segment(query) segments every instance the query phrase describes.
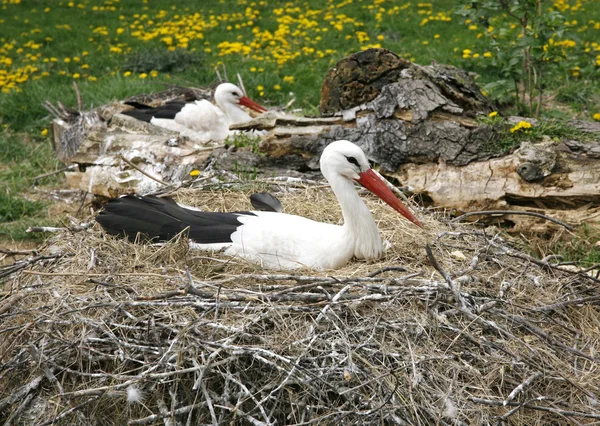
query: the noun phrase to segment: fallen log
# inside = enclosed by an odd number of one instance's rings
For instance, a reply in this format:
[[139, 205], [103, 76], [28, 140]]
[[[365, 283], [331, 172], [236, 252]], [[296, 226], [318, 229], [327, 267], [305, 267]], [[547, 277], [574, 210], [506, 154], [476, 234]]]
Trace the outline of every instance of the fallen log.
[[[486, 117], [493, 109], [469, 74], [451, 66], [434, 63], [428, 66], [413, 64], [384, 49], [370, 49], [348, 56], [330, 70], [324, 81], [320, 106], [321, 117], [304, 117], [273, 111], [263, 114], [249, 122], [230, 127], [242, 131], [261, 131], [261, 135], [253, 138], [252, 147], [244, 148], [243, 144], [199, 147], [181, 136], [119, 114], [125, 104], [117, 103], [96, 113], [101, 119], [79, 119], [76, 126], [79, 144], [75, 154], [63, 155], [80, 167], [66, 173], [69, 186], [110, 197], [131, 192], [143, 193], [155, 192], [166, 184], [177, 184], [186, 179], [192, 169], [202, 170], [209, 162], [224, 170], [271, 174], [310, 174], [318, 177], [318, 159], [323, 148], [333, 140], [346, 139], [357, 143], [387, 176], [394, 177], [405, 187], [432, 205], [454, 210], [458, 213], [477, 210], [525, 210], [556, 217], [571, 225], [598, 221], [600, 204], [600, 139], [593, 137], [600, 134], [600, 125], [574, 119], [569, 125], [589, 134], [585, 142], [573, 139], [532, 141], [524, 143], [516, 151], [503, 152], [491, 148], [502, 135], [502, 127], [488, 125], [477, 117]], [[546, 231], [554, 225], [526, 216], [504, 217], [512, 222], [516, 231]], [[173, 100], [173, 92], [140, 99], [146, 103]], [[65, 125], [55, 120], [55, 137], [66, 134]], [[524, 118], [510, 117], [505, 120], [505, 128]]]

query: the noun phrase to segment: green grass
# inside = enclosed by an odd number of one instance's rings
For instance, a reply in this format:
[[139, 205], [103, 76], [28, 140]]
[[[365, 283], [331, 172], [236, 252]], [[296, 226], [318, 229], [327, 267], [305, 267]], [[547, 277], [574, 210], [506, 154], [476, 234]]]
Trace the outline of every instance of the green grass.
[[597, 142], [597, 135], [583, 132], [571, 126], [566, 122], [565, 117], [555, 118], [547, 117], [536, 125], [524, 130], [510, 131], [515, 127], [506, 123], [503, 118], [498, 116], [493, 118], [485, 117], [480, 118], [480, 123], [494, 127], [496, 138], [490, 141], [484, 146], [484, 150], [491, 153], [498, 154], [505, 154], [519, 147], [523, 141], [539, 141], [546, 137], [559, 141], [566, 138], [577, 140], [581, 142]]
[[[29, 192], [33, 185], [36, 176], [55, 170], [59, 165], [55, 158], [48, 140], [41, 138], [32, 138], [25, 133], [15, 133], [6, 131], [0, 134], [0, 241], [41, 241], [45, 236], [38, 234], [31, 234], [24, 232], [28, 227], [34, 225], [54, 225], [58, 219], [48, 217], [46, 203], [39, 201], [32, 201], [24, 197], [23, 194]], [[45, 178], [44, 185], [56, 185], [60, 179], [56, 177]]]
[[574, 238], [567, 242], [559, 242], [554, 250], [564, 256], [564, 261], [571, 261], [580, 263], [584, 267], [590, 267], [600, 263], [600, 246], [597, 244], [600, 239], [600, 229], [587, 225], [583, 225], [577, 232]]
[[[10, 226], [2, 224], [2, 232], [16, 239], [23, 237], [18, 224], [30, 220], [49, 221], [40, 205], [21, 196], [32, 187], [35, 176], [61, 167], [54, 158], [48, 138], [40, 137], [42, 130], [48, 128], [51, 118], [41, 104], [47, 100], [75, 107], [76, 101], [72, 83], [77, 82], [86, 109], [137, 94], [159, 91], [171, 84], [204, 86], [216, 81], [215, 68], [225, 66], [230, 80], [236, 81], [236, 71], [241, 74], [250, 97], [267, 106], [284, 104], [295, 96], [294, 108], [303, 108], [305, 114], [316, 114], [322, 81], [329, 68], [349, 54], [373, 45], [387, 48], [412, 61], [426, 65], [433, 60], [458, 66], [478, 74], [478, 81], [482, 86], [498, 81], [501, 74], [483, 54], [491, 50], [483, 26], [473, 28], [453, 11], [459, 2], [452, 0], [418, 2], [382, 0], [308, 0], [284, 3], [272, 0], [227, 0], [200, 2], [195, 0], [147, 1], [83, 0], [42, 0], [34, 2], [3, 2], [0, 7], [0, 209], [3, 221], [14, 221]], [[600, 52], [596, 17], [600, 16], [600, 2], [575, 0], [564, 13], [572, 31], [564, 37], [576, 40], [576, 46], [566, 50], [564, 60], [550, 67], [546, 87], [554, 102], [561, 102], [585, 118], [591, 118], [600, 108], [599, 67], [593, 64]], [[506, 134], [491, 149], [510, 150], [524, 138], [573, 136], [570, 130], [558, 120], [525, 133]], [[508, 114], [517, 110], [510, 102], [511, 81], [488, 92]], [[563, 119], [571, 118], [565, 109], [549, 107], [544, 116]], [[506, 18], [500, 17], [490, 23], [499, 30], [508, 24]], [[463, 54], [466, 48], [473, 53], [466, 59]], [[553, 2], [544, 0], [544, 7], [551, 7]], [[58, 184], [58, 177], [44, 182]]]

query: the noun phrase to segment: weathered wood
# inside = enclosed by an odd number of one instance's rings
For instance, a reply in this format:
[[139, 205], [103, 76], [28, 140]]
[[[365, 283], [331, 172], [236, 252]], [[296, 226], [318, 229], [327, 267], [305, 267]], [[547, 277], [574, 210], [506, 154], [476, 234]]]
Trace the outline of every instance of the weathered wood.
[[474, 116], [478, 113], [491, 112], [491, 104], [482, 94], [478, 86], [465, 71], [452, 66], [434, 63], [428, 66], [420, 66], [398, 56], [394, 53], [386, 49], [367, 49], [344, 58], [329, 70], [324, 80], [319, 110], [324, 115], [331, 115], [372, 101], [380, 95], [385, 87], [396, 82], [408, 80], [427, 81], [440, 90], [444, 97], [449, 99], [464, 110], [467, 115]]
[[[597, 160], [584, 153], [563, 150], [560, 142], [549, 141], [534, 145], [526, 143], [512, 154], [486, 161], [474, 162], [464, 166], [451, 165], [445, 162], [420, 164], [405, 164], [395, 173], [390, 174], [409, 188], [412, 192], [426, 196], [435, 206], [464, 211], [502, 209], [531, 211], [549, 215], [572, 225], [594, 222], [600, 224], [600, 165]], [[521, 216], [514, 216], [509, 219], [516, 224], [514, 230], [527, 233], [554, 228], [552, 224], [533, 218]], [[538, 169], [537, 179], [523, 179], [520, 169], [525, 163]], [[600, 145], [591, 144], [587, 149], [600, 148]]]
[[306, 118], [296, 121], [292, 118], [273, 115], [262, 117], [235, 127], [237, 129], [258, 129], [267, 130], [260, 149], [271, 156], [296, 155], [300, 152], [318, 155], [325, 145], [336, 139], [346, 139], [356, 143], [366, 152], [370, 159], [379, 164], [386, 170], [393, 171], [407, 161], [424, 162], [443, 160], [451, 164], [463, 165], [472, 161], [490, 158], [492, 154], [483, 149], [495, 135], [487, 126], [478, 126], [475, 120], [462, 114], [463, 110], [443, 95], [439, 89], [427, 80], [405, 80], [385, 86], [380, 94], [372, 101], [341, 112], [327, 122], [320, 118]]
[[79, 165], [78, 170], [66, 172], [67, 186], [74, 188], [78, 188], [97, 195], [113, 197], [128, 193], [146, 194], [157, 190], [164, 186], [159, 181], [167, 183], [179, 182], [185, 180], [192, 169], [204, 167], [212, 149], [206, 149], [191, 143], [188, 139], [163, 129], [121, 114], [117, 114], [112, 117], [110, 129], [99, 128], [86, 132], [85, 137], [71, 161]]

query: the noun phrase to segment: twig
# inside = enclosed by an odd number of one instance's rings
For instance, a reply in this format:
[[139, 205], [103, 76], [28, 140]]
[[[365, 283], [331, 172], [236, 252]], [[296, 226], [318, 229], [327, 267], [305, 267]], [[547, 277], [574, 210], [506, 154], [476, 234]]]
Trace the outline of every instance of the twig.
[[244, 94], [245, 95], [247, 94], [242, 78], [239, 72], [237, 72], [237, 75], [239, 86]]
[[37, 389], [46, 375], [43, 374], [36, 377], [28, 383], [15, 392], [0, 401], [0, 411], [4, 410], [8, 406], [19, 400], [27, 395], [32, 391]]
[[491, 210], [487, 211], [468, 212], [449, 221], [449, 223], [454, 223], [471, 216], [482, 215], [523, 215], [536, 217], [544, 219], [552, 222], [562, 226], [570, 231], [574, 231], [576, 229], [574, 227], [557, 219], [538, 213], [532, 212], [517, 211], [505, 210]]
[[37, 250], [9, 250], [0, 248], [0, 253], [3, 254], [10, 256], [21, 255], [29, 255], [34, 254], [32, 255], [37, 255]]
[[56, 233], [61, 232], [67, 230], [67, 228], [65, 227], [59, 227], [39, 226], [31, 226], [33, 227], [28, 227], [26, 231], [28, 233], [42, 233], [46, 232], [51, 233]]
[[539, 307], [534, 310], [545, 312], [556, 310], [572, 305], [578, 305], [588, 303], [592, 303], [600, 301], [600, 295], [593, 295], [595, 296], [584, 297], [571, 300], [567, 300], [553, 304]]
[[127, 163], [128, 165], [144, 175], [157, 182], [165, 186], [166, 186], [170, 185], [144, 171], [127, 159], [122, 155], [120, 155], [120, 159]]
[[55, 175], [70, 170], [72, 170], [78, 167], [78, 165], [70, 165], [59, 170], [39, 175], [34, 177], [34, 184], [36, 184], [38, 180]]
[[19, 417], [23, 411], [29, 404], [34, 397], [34, 394], [30, 393], [24, 398], [24, 399], [17, 409], [13, 411], [7, 420], [5, 421], [4, 426], [9, 426], [13, 424], [13, 421]]
[[[56, 254], [58, 255], [39, 256], [35, 256], [31, 258], [26, 259], [22, 259], [17, 261], [0, 271], [0, 278], [10, 275], [26, 267], [34, 264], [40, 261], [61, 258], [71, 254]], [[22, 271], [22, 273], [27, 273], [27, 271]]]
[[536, 397], [519, 404], [515, 405], [515, 407], [507, 412], [503, 415], [500, 418], [501, 421], [505, 421], [509, 419], [512, 415], [521, 409], [525, 404], [529, 404], [536, 401], [542, 401], [546, 399], [545, 397]]
[[505, 406], [509, 404], [512, 400], [530, 385], [533, 381], [542, 376], [542, 372], [536, 372], [530, 376], [519, 385], [515, 388], [513, 390], [504, 401], [503, 404]]
[[95, 401], [100, 397], [98, 396], [93, 396], [87, 400], [67, 410], [47, 421], [40, 424], [39, 426], [46, 426], [54, 424], [56, 424], [58, 420], [59, 420], [78, 410], [91, 402]]
[[227, 83], [229, 80], [228, 78], [225, 64], [223, 62], [222, 66], [224, 78]]
[[90, 279], [85, 282], [87, 282], [96, 284], [111, 288], [121, 289], [129, 293], [136, 293], [135, 289], [131, 287], [118, 285], [116, 284], [98, 280], [93, 278], [90, 278]]
[[[535, 410], [553, 413], [561, 416], [570, 417], [579, 417], [596, 419], [600, 419], [600, 414], [586, 413], [542, 406], [528, 403], [523, 404], [516, 402], [510, 402], [505, 405], [512, 406], [519, 406]], [[484, 405], [499, 406], [505, 406], [504, 401], [496, 400], [485, 399], [483, 398], [471, 397], [470, 400], [475, 403]]]
[[78, 86], [75, 80], [73, 81], [73, 85], [76, 95], [78, 110], [80, 112], [84, 111], [83, 110], [83, 103], [81, 94], [78, 88]]
[[407, 272], [406, 268], [397, 266], [389, 266], [380, 269], [369, 274], [366, 276], [371, 278], [388, 271], [394, 271]]
[[142, 418], [132, 420], [128, 422], [128, 425], [142, 425], [154, 423], [158, 420], [162, 419], [167, 416], [176, 416], [181, 414], [185, 414], [195, 409], [207, 404], [203, 401], [198, 403], [180, 408], [169, 412], [165, 414], [155, 414]]
[[429, 244], [426, 244], [425, 249], [428, 257], [431, 263], [434, 268], [444, 279], [448, 285], [449, 289], [453, 292], [457, 302], [461, 304], [461, 308], [466, 309], [466, 303], [450, 277], [441, 266], [437, 261], [433, 254], [433, 253]]

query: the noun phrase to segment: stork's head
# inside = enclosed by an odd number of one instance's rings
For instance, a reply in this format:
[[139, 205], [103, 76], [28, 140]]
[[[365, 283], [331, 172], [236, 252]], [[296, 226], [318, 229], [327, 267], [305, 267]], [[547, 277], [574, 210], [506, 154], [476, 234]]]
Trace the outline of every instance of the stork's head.
[[421, 226], [423, 225], [394, 194], [388, 187], [386, 183], [371, 168], [367, 158], [362, 149], [350, 141], [344, 140], [338, 140], [328, 145], [323, 152], [320, 161], [320, 167], [323, 174], [328, 180], [336, 174], [350, 181], [356, 181], [376, 195], [389, 205], [416, 225]]
[[262, 113], [268, 111], [264, 107], [245, 96], [241, 89], [232, 83], [222, 83], [217, 88], [214, 95], [216, 104], [222, 109], [225, 110], [227, 105], [243, 105], [259, 113]]

